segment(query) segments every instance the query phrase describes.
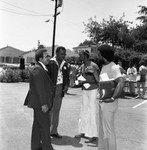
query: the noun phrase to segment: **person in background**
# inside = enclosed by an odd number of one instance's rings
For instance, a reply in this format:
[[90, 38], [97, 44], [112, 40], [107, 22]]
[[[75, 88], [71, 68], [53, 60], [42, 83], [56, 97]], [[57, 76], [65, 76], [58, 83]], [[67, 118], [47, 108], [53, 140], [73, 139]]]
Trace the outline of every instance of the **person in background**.
[[35, 66], [35, 62], [31, 62], [30, 65], [30, 67], [34, 67]]
[[31, 69], [35, 66], [35, 62], [31, 62], [29, 66], [27, 67], [29, 72], [30, 70], [31, 72]]
[[[120, 69], [121, 74], [123, 77], [125, 81], [127, 79], [127, 75], [126, 72], [127, 74], [126, 70], [122, 67], [122, 63], [119, 59], [118, 63], [117, 63]], [[125, 98], [125, 85], [122, 93], [121, 96], [123, 98]]]
[[[141, 59], [139, 63], [140, 67], [139, 68], [139, 74], [140, 78], [137, 82], [137, 94], [138, 94], [136, 98], [140, 98], [144, 99], [145, 93], [145, 89], [146, 91], [145, 86], [147, 71], [147, 66], [146, 68], [147, 64], [147, 59]], [[141, 90], [141, 86], [142, 88], [142, 93]]]
[[69, 85], [69, 67], [68, 63], [64, 60], [66, 55], [66, 51], [65, 47], [61, 46], [58, 46], [56, 50], [56, 55], [52, 58], [50, 60], [49, 64], [47, 65], [48, 71], [48, 73], [51, 78], [53, 82], [55, 87], [54, 91], [54, 98], [53, 107], [50, 113], [51, 119], [51, 129], [50, 127], [51, 136], [57, 138], [62, 138], [62, 136], [58, 133], [59, 117], [62, 101], [63, 98], [68, 89]]
[[69, 75], [70, 81], [70, 87], [74, 87], [77, 73], [77, 66], [76, 66], [74, 61], [72, 61], [70, 67], [70, 71]]
[[129, 87], [130, 95], [134, 96], [135, 94], [135, 86], [133, 81], [136, 81], [137, 71], [137, 70], [133, 64], [134, 63], [130, 62], [129, 67], [127, 70], [127, 73], [129, 81]]
[[121, 74], [124, 75], [126, 74], [126, 71], [123, 69], [122, 64], [122, 63], [119, 59], [118, 63], [120, 70]]
[[4, 76], [8, 68], [7, 65], [3, 65], [1, 69], [0, 67], [0, 75]]
[[34, 110], [34, 119], [32, 129], [31, 146], [31, 150], [53, 150], [53, 148], [51, 144], [50, 133], [50, 119], [48, 116], [48, 114], [51, 109], [53, 105], [53, 97], [52, 99], [53, 93], [53, 84], [49, 76], [48, 75], [46, 66], [49, 62], [49, 56], [46, 49], [38, 49], [35, 54], [35, 58], [37, 63], [34, 66], [30, 71], [29, 85], [30, 85], [28, 93], [25, 100], [24, 105], [25, 105]]
[[[115, 81], [117, 84], [115, 88], [114, 92], [111, 98], [103, 99], [102, 101], [100, 98], [99, 107], [99, 133], [98, 150], [117, 150], [116, 138], [115, 131], [115, 125], [114, 127], [115, 119], [115, 115], [117, 111], [118, 107], [118, 98], [120, 95], [123, 89], [124, 85], [124, 80], [121, 74], [119, 66], [117, 65], [113, 62], [114, 56], [114, 50], [111, 46], [107, 45], [103, 45], [99, 47], [99, 51], [103, 61], [100, 62], [103, 62], [101, 71], [100, 72], [100, 82], [102, 81], [111, 80], [115, 80]], [[102, 94], [103, 92], [103, 90], [99, 89]]]
[[82, 96], [81, 109], [78, 126], [79, 134], [75, 136], [75, 138], [79, 138], [88, 137], [88, 140], [84, 142], [86, 143], [90, 143], [95, 141], [97, 137], [98, 134], [97, 133], [96, 114], [96, 101], [98, 90], [98, 85], [99, 77], [98, 79], [99, 73], [99, 69], [97, 65], [89, 59], [90, 54], [89, 51], [85, 50], [80, 53], [80, 57], [82, 57], [84, 61], [84, 63], [81, 67], [81, 73], [84, 78], [87, 80], [82, 83], [84, 83], [82, 87]]

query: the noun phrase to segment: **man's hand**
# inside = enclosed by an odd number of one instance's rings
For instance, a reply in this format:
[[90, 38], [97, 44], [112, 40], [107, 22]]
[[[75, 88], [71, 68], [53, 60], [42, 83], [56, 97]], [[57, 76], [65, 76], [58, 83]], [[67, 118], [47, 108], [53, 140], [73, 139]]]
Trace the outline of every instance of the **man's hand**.
[[48, 111], [49, 109], [47, 105], [43, 105], [42, 107], [41, 105], [41, 108], [44, 113]]
[[63, 90], [63, 91], [65, 94], [68, 90], [68, 86], [65, 86]]
[[88, 73], [89, 72], [90, 73], [94, 73], [95, 72], [95, 68], [91, 66], [87, 66], [89, 67], [85, 68], [85, 72]]

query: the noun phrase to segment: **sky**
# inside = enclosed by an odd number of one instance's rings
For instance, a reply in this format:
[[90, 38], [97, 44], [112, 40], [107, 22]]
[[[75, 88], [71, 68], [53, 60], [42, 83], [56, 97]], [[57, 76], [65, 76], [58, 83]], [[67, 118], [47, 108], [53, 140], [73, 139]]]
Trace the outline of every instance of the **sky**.
[[[0, 0], [0, 49], [8, 45], [24, 51], [28, 51], [37, 48], [39, 39], [40, 43], [46, 46], [52, 46], [53, 28], [53, 24], [54, 18], [53, 16], [54, 12], [55, 2], [51, 0]], [[125, 13], [125, 20], [133, 21], [134, 25], [140, 23], [135, 20], [139, 16], [137, 12], [140, 10], [139, 5], [147, 6], [147, 0], [63, 0], [63, 4], [62, 7], [58, 8], [59, 15], [57, 16], [56, 29], [55, 45], [61, 45], [71, 50], [74, 47], [76, 47], [86, 39], [88, 40], [87, 34], [82, 32], [86, 29], [85, 28], [82, 22], [88, 23], [88, 19], [95, 16], [97, 21], [101, 22], [103, 18], [108, 21], [110, 16], [114, 16], [114, 18], [118, 19], [123, 16], [123, 13]], [[50, 20], [49, 22], [45, 22], [46, 20]]]

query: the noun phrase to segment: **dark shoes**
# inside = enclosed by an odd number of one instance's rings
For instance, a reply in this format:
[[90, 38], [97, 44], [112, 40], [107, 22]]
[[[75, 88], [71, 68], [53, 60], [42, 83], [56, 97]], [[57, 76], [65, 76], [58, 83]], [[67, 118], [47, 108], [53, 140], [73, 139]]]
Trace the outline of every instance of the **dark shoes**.
[[90, 143], [95, 142], [97, 138], [95, 137], [91, 137], [93, 138], [89, 138], [86, 142], [85, 140], [85, 143]]
[[82, 134], [75, 135], [75, 138], [84, 138], [85, 136], [85, 134], [81, 133]]
[[57, 138], [62, 138], [62, 136], [57, 133], [55, 134], [51, 134], [52, 137]]

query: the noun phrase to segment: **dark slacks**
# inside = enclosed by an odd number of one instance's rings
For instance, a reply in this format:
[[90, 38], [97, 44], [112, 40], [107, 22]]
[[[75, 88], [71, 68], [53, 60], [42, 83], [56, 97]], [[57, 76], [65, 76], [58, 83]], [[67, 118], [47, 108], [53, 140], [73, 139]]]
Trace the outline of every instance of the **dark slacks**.
[[32, 128], [31, 146], [31, 150], [53, 150], [53, 148], [51, 144], [50, 131], [50, 119], [47, 111], [46, 113], [45, 113], [40, 110], [42, 109], [34, 109], [34, 120]]
[[51, 125], [50, 130], [51, 134], [55, 134], [58, 133], [59, 118], [60, 111], [62, 103], [62, 96], [61, 98], [62, 92], [62, 85], [61, 84], [56, 86], [56, 90], [54, 100], [52, 109], [50, 113], [51, 121]]

